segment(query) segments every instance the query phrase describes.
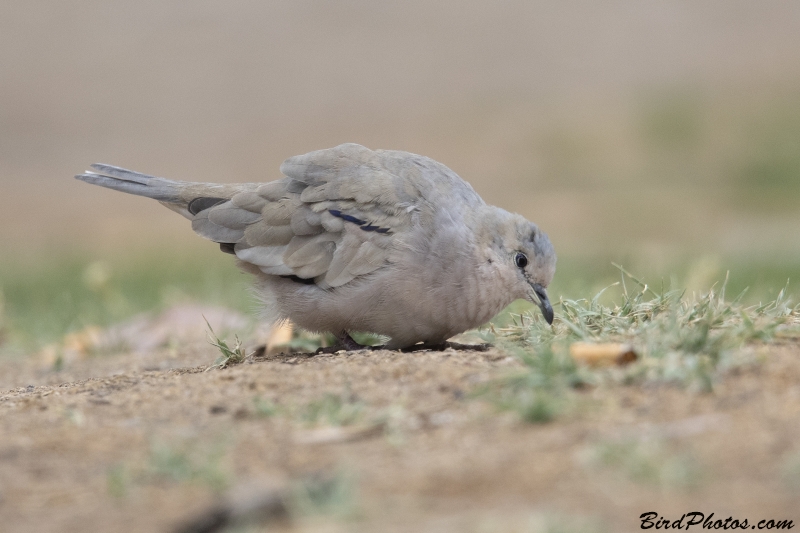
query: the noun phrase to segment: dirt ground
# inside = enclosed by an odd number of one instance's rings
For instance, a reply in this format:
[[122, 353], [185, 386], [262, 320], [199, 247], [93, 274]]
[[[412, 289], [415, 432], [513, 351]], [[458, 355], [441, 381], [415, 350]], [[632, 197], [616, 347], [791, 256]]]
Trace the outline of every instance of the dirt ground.
[[[529, 425], [473, 395], [480, 384], [511, 371], [518, 363], [500, 352], [457, 351], [410, 353], [364, 351], [315, 356], [281, 355], [252, 359], [238, 366], [203, 372], [215, 353], [205, 344], [136, 355], [92, 357], [55, 371], [32, 358], [0, 361], [0, 478], [0, 530], [48, 532], [123, 531], [176, 531], [219, 507], [227, 496], [239, 502], [257, 494], [285, 494], [301, 480], [328, 479], [344, 488], [325, 504], [292, 513], [291, 518], [240, 525], [236, 531], [455, 531], [477, 532], [550, 531], [639, 531], [641, 513], [653, 511], [672, 520], [692, 511], [757, 524], [761, 519], [800, 520], [800, 346], [795, 341], [757, 348], [763, 362], [728, 375], [709, 393], [696, 393], [670, 386], [601, 385], [580, 390], [575, 407], [553, 423]], [[338, 429], [303, 422], [298, 410], [328, 393], [339, 395], [362, 409], [356, 422]]]

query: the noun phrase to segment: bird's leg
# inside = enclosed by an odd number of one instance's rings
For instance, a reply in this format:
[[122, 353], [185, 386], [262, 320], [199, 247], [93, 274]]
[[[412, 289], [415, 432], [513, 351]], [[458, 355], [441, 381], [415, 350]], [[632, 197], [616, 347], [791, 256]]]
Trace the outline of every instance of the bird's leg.
[[338, 339], [342, 347], [346, 350], [351, 351], [372, 348], [369, 346], [362, 345], [357, 342], [346, 332], [344, 332], [343, 335], [338, 336]]

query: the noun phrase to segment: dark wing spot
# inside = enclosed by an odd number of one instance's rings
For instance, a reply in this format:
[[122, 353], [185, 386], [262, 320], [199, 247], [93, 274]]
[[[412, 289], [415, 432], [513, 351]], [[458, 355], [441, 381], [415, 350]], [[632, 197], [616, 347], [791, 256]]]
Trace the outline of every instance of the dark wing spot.
[[280, 276], [280, 277], [288, 279], [297, 283], [306, 284], [306, 285], [315, 284], [315, 282], [313, 278], [302, 278], [298, 276], [294, 275], [282, 275], [284, 276]]
[[345, 214], [338, 210], [328, 210], [329, 213], [334, 216], [342, 219], [346, 221], [354, 223], [360, 226], [362, 230], [367, 231], [374, 231], [378, 233], [388, 233], [390, 229], [386, 228], [382, 228], [369, 224], [365, 221], [357, 218], [350, 215]]
[[191, 215], [195, 215], [202, 211], [203, 211], [221, 203], [228, 201], [229, 200], [224, 198], [206, 197], [201, 197], [193, 199], [188, 205], [187, 208]]
[[219, 243], [220, 249], [222, 252], [235, 255], [235, 248], [234, 250], [235, 243]]
[[345, 214], [338, 210], [329, 210], [329, 213], [334, 216], [342, 219], [346, 221], [354, 223], [360, 226], [366, 224], [366, 221], [364, 221], [355, 217]]
[[390, 232], [389, 228], [382, 228], [378, 226], [370, 225], [362, 225], [360, 228], [365, 231], [375, 231], [373, 232], [384, 234]]

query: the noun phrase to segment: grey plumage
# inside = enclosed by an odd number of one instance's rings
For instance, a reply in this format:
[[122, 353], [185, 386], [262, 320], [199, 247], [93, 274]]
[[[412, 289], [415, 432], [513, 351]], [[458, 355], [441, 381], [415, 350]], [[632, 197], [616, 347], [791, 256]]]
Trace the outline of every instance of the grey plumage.
[[290, 158], [281, 165], [282, 179], [267, 183], [224, 184], [181, 182], [146, 175], [107, 165], [91, 165], [94, 170], [75, 177], [80, 180], [129, 193], [153, 198], [192, 221], [194, 231], [236, 255], [242, 268], [256, 275], [258, 291], [273, 321], [288, 318], [308, 330], [332, 332], [344, 341], [350, 341], [348, 331], [369, 331], [391, 337], [388, 347], [404, 347], [419, 342], [437, 343], [485, 322], [517, 297], [538, 303], [548, 321], [552, 321], [552, 311], [545, 290], [555, 271], [555, 253], [546, 235], [522, 217], [484, 203], [474, 190], [450, 169], [426, 157], [398, 151], [373, 150], [354, 144], [347, 144]]

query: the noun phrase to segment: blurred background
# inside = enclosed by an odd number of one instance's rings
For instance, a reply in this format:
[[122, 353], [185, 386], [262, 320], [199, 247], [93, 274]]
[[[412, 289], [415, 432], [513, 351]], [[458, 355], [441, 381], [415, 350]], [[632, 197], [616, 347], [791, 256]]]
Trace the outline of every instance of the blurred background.
[[289, 156], [348, 142], [421, 153], [448, 165], [473, 185], [486, 201], [527, 216], [550, 234], [560, 258], [552, 299], [586, 297], [619, 278], [616, 262], [654, 285], [675, 283], [693, 290], [706, 289], [730, 273], [729, 289], [754, 302], [774, 296], [790, 279], [789, 291], [797, 295], [800, 278], [800, 4], [793, 1], [583, 1], [407, 2], [345, 1], [70, 1], [5, 0], [0, 19], [0, 307], [0, 331], [7, 351], [24, 352], [91, 324], [105, 325], [140, 312], [194, 299], [253, 312], [246, 279], [217, 247], [194, 235], [185, 220], [152, 201], [86, 185], [71, 178], [93, 162], [104, 162], [174, 179], [205, 181], [267, 181], [279, 178], [278, 166]]

